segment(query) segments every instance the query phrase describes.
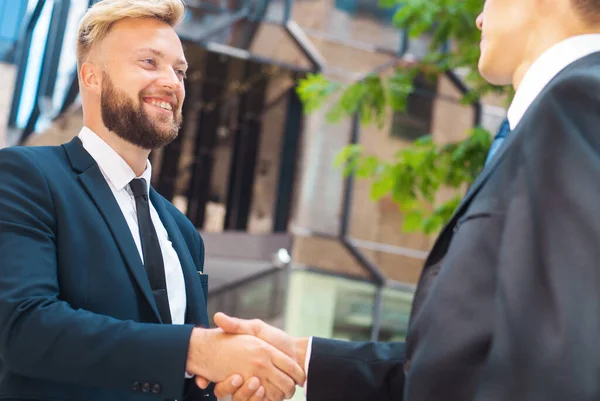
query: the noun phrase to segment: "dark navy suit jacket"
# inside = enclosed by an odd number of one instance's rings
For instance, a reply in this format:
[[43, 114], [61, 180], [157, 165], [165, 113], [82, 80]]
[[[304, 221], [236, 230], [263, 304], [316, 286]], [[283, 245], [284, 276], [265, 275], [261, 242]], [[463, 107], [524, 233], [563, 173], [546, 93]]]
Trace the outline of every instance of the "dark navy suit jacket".
[[211, 392], [206, 394], [184, 377], [190, 334], [195, 325], [208, 326], [206, 306], [207, 277], [203, 274], [204, 246], [198, 231], [172, 204], [151, 189], [150, 198], [167, 231], [180, 260], [185, 279], [187, 298], [186, 325], [162, 324], [142, 262], [125, 219], [96, 162], [84, 149], [79, 138], [57, 147], [20, 147], [0, 150], [0, 400], [83, 400], [87, 401], [172, 399], [185, 400], [214, 400]]

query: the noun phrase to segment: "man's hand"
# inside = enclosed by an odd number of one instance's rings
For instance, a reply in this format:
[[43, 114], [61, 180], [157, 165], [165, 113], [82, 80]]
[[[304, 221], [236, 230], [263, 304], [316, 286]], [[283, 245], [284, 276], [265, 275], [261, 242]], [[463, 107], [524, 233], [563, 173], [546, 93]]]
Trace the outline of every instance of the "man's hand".
[[[305, 379], [303, 369], [291, 358], [271, 345], [253, 336], [224, 333], [221, 329], [203, 329], [197, 328], [192, 331], [186, 369], [190, 373], [194, 374], [208, 381], [221, 382], [234, 373], [238, 373], [244, 378], [249, 379], [254, 376], [262, 383], [268, 398], [273, 401], [293, 397], [296, 383], [303, 383]], [[204, 383], [199, 378], [199, 385]]]
[[[230, 317], [222, 313], [217, 313], [214, 317], [215, 323], [224, 331], [230, 333], [254, 335], [271, 344], [296, 360], [302, 368], [304, 368], [308, 342], [308, 338], [295, 338], [282, 331], [267, 324], [259, 320], [245, 320]], [[219, 397], [224, 397], [229, 395], [233, 395], [232, 401], [258, 401], [262, 398], [257, 398], [259, 392], [253, 393], [250, 386], [252, 379], [246, 381], [242, 388], [237, 388], [242, 384], [235, 380], [235, 375], [223, 382], [219, 382], [215, 387], [215, 394]], [[204, 378], [200, 377], [196, 380], [200, 387], [205, 388], [209, 384]], [[270, 401], [281, 401], [282, 398], [273, 399], [272, 397], [268, 397]], [[297, 383], [303, 386], [305, 381]], [[238, 384], [236, 387], [232, 383]]]
[[269, 325], [258, 319], [248, 320], [241, 319], [228, 316], [223, 313], [219, 312], [214, 315], [214, 323], [226, 333], [235, 334], [248, 334], [259, 338], [265, 341], [281, 351], [294, 360], [304, 369], [305, 360], [308, 343], [308, 339], [295, 338], [291, 336], [279, 329]]
[[215, 395], [218, 399], [222, 399], [232, 394], [232, 401], [263, 401], [265, 394], [265, 390], [263, 386], [260, 386], [259, 378], [253, 377], [249, 379], [244, 384], [243, 379], [240, 375], [236, 374], [226, 380], [220, 383], [218, 387], [215, 387]]

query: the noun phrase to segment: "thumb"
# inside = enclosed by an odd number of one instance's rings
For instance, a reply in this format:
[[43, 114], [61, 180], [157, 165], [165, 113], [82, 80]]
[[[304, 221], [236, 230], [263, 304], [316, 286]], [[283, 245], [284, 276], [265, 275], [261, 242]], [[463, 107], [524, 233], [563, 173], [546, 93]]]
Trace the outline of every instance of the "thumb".
[[253, 334], [252, 328], [248, 321], [241, 319], [231, 317], [221, 312], [219, 312], [214, 315], [214, 321], [217, 326], [227, 333], [234, 334]]
[[196, 376], [195, 379], [196, 385], [200, 388], [204, 390], [209, 386], [210, 382], [205, 378], [200, 376]]

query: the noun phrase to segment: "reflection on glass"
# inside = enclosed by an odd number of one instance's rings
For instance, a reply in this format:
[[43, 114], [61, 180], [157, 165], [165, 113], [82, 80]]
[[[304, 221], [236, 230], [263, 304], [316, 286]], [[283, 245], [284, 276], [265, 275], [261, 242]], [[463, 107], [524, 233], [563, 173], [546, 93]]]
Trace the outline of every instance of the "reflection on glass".
[[[370, 341], [373, 323], [374, 303], [376, 288], [372, 283], [320, 273], [296, 270], [291, 275], [287, 302], [286, 329], [290, 334], [302, 336], [317, 336], [356, 341]], [[381, 316], [379, 341], [403, 341], [406, 333], [413, 293], [408, 290], [384, 289]]]

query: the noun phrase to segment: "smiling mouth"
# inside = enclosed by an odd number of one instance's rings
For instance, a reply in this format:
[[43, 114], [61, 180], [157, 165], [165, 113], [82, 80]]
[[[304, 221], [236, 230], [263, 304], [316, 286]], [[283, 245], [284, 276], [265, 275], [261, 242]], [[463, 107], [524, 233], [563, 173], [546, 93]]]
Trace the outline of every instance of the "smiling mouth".
[[145, 99], [144, 102], [149, 105], [165, 113], [173, 114], [173, 106], [171, 103], [163, 101], [151, 99]]

